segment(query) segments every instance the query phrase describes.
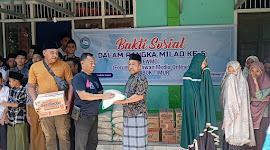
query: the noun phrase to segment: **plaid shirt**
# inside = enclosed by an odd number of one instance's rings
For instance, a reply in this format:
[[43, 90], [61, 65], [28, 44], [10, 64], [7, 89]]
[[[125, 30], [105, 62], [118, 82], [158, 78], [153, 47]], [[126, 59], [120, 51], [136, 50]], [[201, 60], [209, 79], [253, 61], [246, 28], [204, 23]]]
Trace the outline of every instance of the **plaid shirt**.
[[9, 125], [14, 127], [17, 123], [18, 124], [26, 122], [26, 102], [27, 98], [26, 91], [25, 87], [21, 86], [17, 88], [10, 88], [9, 92], [8, 103], [14, 103], [18, 104], [18, 107], [16, 108], [12, 107], [8, 107], [8, 115], [9, 119], [8, 123]]

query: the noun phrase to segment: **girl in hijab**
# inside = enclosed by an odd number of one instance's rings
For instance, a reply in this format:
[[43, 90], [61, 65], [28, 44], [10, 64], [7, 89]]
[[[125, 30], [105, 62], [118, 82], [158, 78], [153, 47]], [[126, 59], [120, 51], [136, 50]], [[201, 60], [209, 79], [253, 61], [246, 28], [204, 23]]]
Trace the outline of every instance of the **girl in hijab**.
[[223, 150], [245, 150], [245, 144], [252, 146], [256, 145], [250, 109], [250, 98], [248, 84], [246, 78], [243, 76], [241, 68], [240, 63], [236, 61], [231, 61], [227, 64], [227, 68], [221, 84], [221, 91], [220, 100], [221, 108], [223, 111], [223, 121], [222, 130], [224, 131], [224, 135]]
[[265, 72], [267, 73], [268, 77], [270, 77], [270, 58], [269, 58], [265, 60], [264, 63]]
[[253, 123], [256, 142], [256, 147], [250, 148], [248, 149], [257, 150], [261, 150], [265, 139], [266, 134], [266, 130], [269, 124], [269, 116], [268, 105], [270, 89], [270, 80], [267, 74], [265, 73], [264, 66], [261, 62], [253, 62], [250, 67], [250, 73], [248, 76], [248, 80], [249, 88], [251, 99], [251, 112]]
[[207, 68], [207, 59], [203, 54], [198, 54], [193, 57], [189, 69], [185, 73], [183, 78], [184, 88], [183, 98], [182, 105], [183, 117], [181, 139], [181, 147], [186, 149], [199, 150], [215, 150], [217, 145], [219, 144], [219, 138], [217, 132], [218, 129], [216, 121], [216, 115], [215, 104], [211, 74], [209, 68]]
[[245, 77], [246, 78], [247, 78], [249, 74], [249, 70], [250, 66], [253, 62], [259, 62], [259, 60], [257, 56], [249, 56], [246, 60], [244, 69], [243, 70], [243, 74]]

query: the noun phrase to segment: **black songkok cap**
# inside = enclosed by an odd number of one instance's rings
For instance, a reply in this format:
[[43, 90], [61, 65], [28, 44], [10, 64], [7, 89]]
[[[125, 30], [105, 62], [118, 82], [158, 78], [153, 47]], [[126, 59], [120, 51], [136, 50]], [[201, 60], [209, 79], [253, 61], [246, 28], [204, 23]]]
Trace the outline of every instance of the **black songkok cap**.
[[75, 45], [76, 48], [76, 42], [72, 39], [70, 39], [67, 43], [67, 45], [71, 43]]
[[17, 56], [16, 57], [20, 55], [25, 57], [27, 60], [27, 54], [24, 50], [20, 50], [17, 52]]
[[11, 71], [9, 73], [9, 78], [15, 79], [21, 81], [23, 79], [24, 75], [20, 73]]
[[39, 49], [35, 49], [33, 54], [39, 54], [42, 58], [43, 56], [43, 54], [41, 50]]
[[43, 43], [42, 50], [51, 49], [58, 49], [58, 47], [57, 42], [46, 42], [44, 45]]
[[140, 62], [141, 62], [141, 56], [138, 54], [133, 54], [135, 53], [129, 55], [129, 60], [136, 60]]
[[39, 48], [35, 45], [31, 45], [30, 49], [34, 49], [35, 50]]

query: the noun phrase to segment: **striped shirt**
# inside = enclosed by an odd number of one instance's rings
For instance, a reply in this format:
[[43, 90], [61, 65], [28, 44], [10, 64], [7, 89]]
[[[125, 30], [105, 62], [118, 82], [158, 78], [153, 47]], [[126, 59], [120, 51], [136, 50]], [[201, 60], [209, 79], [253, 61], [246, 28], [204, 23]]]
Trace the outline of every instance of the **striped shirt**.
[[9, 92], [8, 103], [14, 103], [18, 104], [18, 107], [16, 108], [12, 107], [8, 107], [8, 116], [9, 120], [8, 123], [9, 125], [14, 127], [17, 123], [18, 124], [26, 122], [26, 102], [27, 98], [26, 91], [25, 87], [21, 86], [17, 88], [10, 88]]

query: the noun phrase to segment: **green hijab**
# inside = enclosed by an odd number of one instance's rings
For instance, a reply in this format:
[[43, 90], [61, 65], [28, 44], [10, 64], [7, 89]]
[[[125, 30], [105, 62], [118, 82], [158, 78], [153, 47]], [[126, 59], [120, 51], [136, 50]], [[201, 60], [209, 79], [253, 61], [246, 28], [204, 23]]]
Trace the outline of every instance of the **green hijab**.
[[203, 62], [206, 58], [207, 57], [201, 54], [198, 54], [194, 56], [192, 60], [188, 70], [185, 72], [184, 77], [191, 77], [193, 79], [201, 79], [202, 70], [201, 66]]
[[218, 145], [219, 139], [217, 132], [218, 128], [217, 129], [216, 116], [215, 104], [211, 74], [209, 68], [202, 70], [201, 66], [206, 57], [202, 54], [198, 54], [193, 57], [189, 68], [185, 74], [183, 79], [184, 87], [183, 97], [182, 104], [183, 117], [181, 139], [181, 147], [188, 149], [190, 147], [195, 147], [195, 149], [198, 147], [196, 143], [199, 137], [204, 135], [205, 130], [213, 135], [215, 140], [215, 144]]

